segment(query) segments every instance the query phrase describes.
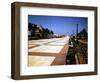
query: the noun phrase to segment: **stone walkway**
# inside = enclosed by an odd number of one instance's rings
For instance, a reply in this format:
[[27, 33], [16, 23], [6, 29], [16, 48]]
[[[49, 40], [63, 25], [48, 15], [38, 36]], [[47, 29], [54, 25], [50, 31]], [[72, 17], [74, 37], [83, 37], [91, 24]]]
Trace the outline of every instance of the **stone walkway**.
[[67, 36], [68, 37], [58, 38], [47, 39], [35, 40], [29, 40], [28, 45], [28, 66], [43, 66], [58, 65], [64, 65], [66, 64], [66, 60], [65, 62], [67, 53], [69, 47], [68, 45], [69, 37]]

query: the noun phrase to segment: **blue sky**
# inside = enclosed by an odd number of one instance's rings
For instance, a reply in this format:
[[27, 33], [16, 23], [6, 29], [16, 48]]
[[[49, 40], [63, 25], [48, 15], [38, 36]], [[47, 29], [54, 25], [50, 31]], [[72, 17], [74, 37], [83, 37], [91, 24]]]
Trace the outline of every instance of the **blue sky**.
[[76, 24], [78, 24], [79, 33], [83, 28], [87, 28], [88, 26], [88, 19], [84, 17], [74, 17], [60, 16], [48, 16], [34, 15], [28, 15], [28, 22], [33, 23], [31, 24], [36, 24], [41, 25], [45, 28], [47, 28], [53, 31], [55, 34], [61, 34], [61, 35], [65, 34], [63, 35], [72, 34], [74, 33], [75, 35], [76, 29]]

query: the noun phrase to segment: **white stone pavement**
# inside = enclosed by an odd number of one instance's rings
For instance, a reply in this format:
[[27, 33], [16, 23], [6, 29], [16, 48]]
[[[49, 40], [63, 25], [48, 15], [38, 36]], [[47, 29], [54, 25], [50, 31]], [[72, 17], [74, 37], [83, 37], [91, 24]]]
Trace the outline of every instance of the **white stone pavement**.
[[57, 54], [59, 54], [61, 52], [65, 45], [67, 46], [69, 45], [67, 45], [69, 40], [69, 36], [65, 36], [67, 37], [59, 38], [46, 39], [36, 40], [30, 40], [28, 43], [28, 48], [29, 46], [28, 53], [29, 51], [28, 58], [28, 66], [48, 66], [52, 64], [55, 60], [57, 56]]

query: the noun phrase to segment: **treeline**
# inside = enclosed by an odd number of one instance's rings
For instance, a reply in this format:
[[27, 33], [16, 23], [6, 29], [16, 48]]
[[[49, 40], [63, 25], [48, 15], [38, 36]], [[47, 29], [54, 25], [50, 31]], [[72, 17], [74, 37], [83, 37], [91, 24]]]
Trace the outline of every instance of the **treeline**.
[[79, 39], [87, 40], [88, 34], [85, 28], [82, 28], [84, 29], [79, 32], [77, 38], [78, 36], [78, 40]]
[[34, 24], [30, 23], [28, 23], [28, 29], [29, 35], [28, 33], [29, 39], [41, 39], [48, 38], [52, 38], [54, 33], [53, 31], [47, 28], [45, 28], [41, 25]]

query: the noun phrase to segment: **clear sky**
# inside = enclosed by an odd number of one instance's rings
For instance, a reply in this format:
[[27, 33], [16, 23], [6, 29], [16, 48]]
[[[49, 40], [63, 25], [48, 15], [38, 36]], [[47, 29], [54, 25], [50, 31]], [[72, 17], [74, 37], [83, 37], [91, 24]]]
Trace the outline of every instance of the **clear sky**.
[[87, 28], [88, 26], [88, 19], [84, 17], [74, 17], [60, 16], [46, 16], [32, 15], [28, 15], [28, 22], [33, 23], [31, 24], [36, 24], [41, 25], [45, 28], [47, 28], [51, 30], [56, 34], [63, 34], [61, 35], [65, 34], [63, 35], [72, 34], [74, 33], [75, 35], [76, 29], [76, 24], [78, 24], [79, 33], [83, 28]]

